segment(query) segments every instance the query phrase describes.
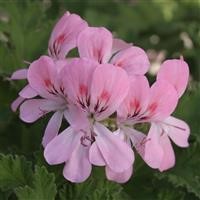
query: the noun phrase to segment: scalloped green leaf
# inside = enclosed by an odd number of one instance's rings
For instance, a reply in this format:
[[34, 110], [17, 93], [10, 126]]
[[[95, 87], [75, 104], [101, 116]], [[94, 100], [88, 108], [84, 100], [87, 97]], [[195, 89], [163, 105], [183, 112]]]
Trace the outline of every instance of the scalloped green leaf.
[[34, 175], [33, 176], [33, 181], [31, 185], [31, 186], [20, 187], [15, 190], [15, 192], [19, 200], [54, 200], [56, 195], [56, 189], [55, 178], [54, 174], [48, 172], [46, 168], [44, 166], [40, 167], [36, 166]]
[[25, 159], [26, 158], [22, 156], [18, 156], [6, 155], [0, 154], [0, 188], [4, 190], [13, 189], [20, 186], [24, 185], [29, 184], [32, 177], [32, 174], [31, 163]]

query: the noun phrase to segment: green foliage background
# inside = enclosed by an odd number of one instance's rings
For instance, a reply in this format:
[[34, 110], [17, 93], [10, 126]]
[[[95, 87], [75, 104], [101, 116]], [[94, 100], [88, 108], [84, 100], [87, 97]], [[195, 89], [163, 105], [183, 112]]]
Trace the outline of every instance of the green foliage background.
[[[14, 199], [25, 200], [129, 200], [200, 200], [200, 79], [200, 0], [194, 0], [83, 0], [0, 0], [0, 153], [0, 200]], [[48, 166], [43, 159], [41, 140], [48, 117], [33, 124], [26, 124], [20, 121], [17, 113], [11, 113], [10, 104], [15, 98], [22, 84], [6, 80], [15, 69], [26, 67], [25, 61], [33, 61], [43, 54], [47, 54], [47, 45], [51, 29], [58, 18], [62, 15], [65, 10], [79, 14], [94, 26], [105, 26], [114, 32], [119, 37], [142, 47], [146, 50], [156, 52], [163, 51], [166, 58], [183, 56], [190, 66], [191, 80], [188, 89], [183, 97], [174, 115], [188, 122], [191, 128], [190, 147], [186, 149], [181, 149], [174, 146], [176, 154], [176, 167], [166, 172], [160, 173], [147, 167], [137, 155], [134, 170], [134, 175], [128, 183], [122, 185], [110, 182], [105, 179], [104, 170], [100, 168], [94, 168], [91, 177], [85, 182], [81, 184], [73, 184], [66, 181], [62, 176], [62, 166]], [[148, 75], [152, 81], [154, 76]]]

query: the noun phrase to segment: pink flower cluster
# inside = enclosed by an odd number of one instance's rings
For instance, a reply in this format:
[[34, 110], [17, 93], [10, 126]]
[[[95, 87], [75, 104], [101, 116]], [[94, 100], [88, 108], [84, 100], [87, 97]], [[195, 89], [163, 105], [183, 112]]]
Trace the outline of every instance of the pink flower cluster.
[[[48, 113], [52, 112], [53, 114], [47, 125], [42, 142], [44, 149], [44, 157], [50, 165], [65, 163], [63, 173], [65, 178], [73, 182], [83, 182], [91, 175], [92, 165], [99, 166], [105, 166], [105, 172], [108, 179], [120, 183], [127, 182], [133, 173], [134, 151], [138, 153], [150, 167], [163, 171], [175, 166], [175, 155], [171, 144], [171, 140], [180, 147], [187, 147], [190, 130], [187, 124], [181, 120], [171, 116], [176, 107], [179, 100], [186, 88], [189, 75], [188, 64], [182, 59], [175, 59], [167, 60], [162, 64], [155, 83], [150, 86], [148, 81], [144, 74], [148, 71], [150, 64], [147, 55], [143, 49], [113, 37], [112, 33], [103, 27], [91, 27], [82, 19], [78, 15], [67, 12], [56, 24], [50, 37], [48, 49], [49, 56], [42, 56], [37, 60], [31, 63], [28, 69], [22, 69], [13, 73], [11, 79], [27, 79], [28, 83], [19, 93], [19, 97], [12, 103], [12, 108], [15, 112], [19, 106], [20, 119], [28, 123], [32, 123]], [[137, 123], [150, 123], [150, 128], [147, 134], [140, 132], [134, 128]], [[79, 57], [73, 58], [66, 58], [68, 52], [74, 48], [78, 49]], [[113, 120], [116, 126], [116, 131], [112, 132], [105, 124], [105, 120]], [[59, 130], [63, 121], [68, 121], [69, 127], [59, 134]]]

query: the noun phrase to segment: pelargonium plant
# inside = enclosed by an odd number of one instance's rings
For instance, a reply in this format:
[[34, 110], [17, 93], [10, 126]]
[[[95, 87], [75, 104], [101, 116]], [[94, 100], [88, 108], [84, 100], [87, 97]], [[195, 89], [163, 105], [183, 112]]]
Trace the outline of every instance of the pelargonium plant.
[[[55, 26], [51, 34], [48, 47], [48, 55], [43, 55], [38, 59], [32, 62], [27, 69], [20, 69], [13, 73], [11, 79], [15, 80], [26, 79], [28, 84], [19, 92], [19, 96], [11, 105], [13, 111], [19, 110], [21, 120], [28, 123], [33, 123], [48, 113], [53, 113], [46, 127], [42, 141], [46, 161], [51, 165], [64, 163], [63, 177], [72, 182], [83, 182], [90, 176], [93, 165], [98, 166], [104, 166], [106, 175], [109, 180], [121, 183], [128, 181], [133, 173], [134, 163], [134, 153], [138, 153], [147, 165], [161, 171], [167, 170], [175, 165], [175, 157], [171, 141], [181, 147], [188, 147], [188, 139], [190, 132], [188, 125], [183, 121], [171, 116], [186, 88], [189, 76], [189, 68], [183, 58], [166, 60], [161, 66], [155, 82], [150, 86], [145, 74], [151, 66], [147, 55], [143, 49], [113, 37], [112, 33], [104, 27], [90, 27], [87, 22], [77, 15], [66, 12]], [[148, 133], [143, 133], [135, 128], [137, 124], [142, 123], [151, 124]], [[78, 49], [78, 56], [73, 58], [67, 56], [74, 47]], [[59, 134], [63, 123], [70, 125]], [[115, 126], [115, 131], [108, 125], [107, 121], [111, 121]]]

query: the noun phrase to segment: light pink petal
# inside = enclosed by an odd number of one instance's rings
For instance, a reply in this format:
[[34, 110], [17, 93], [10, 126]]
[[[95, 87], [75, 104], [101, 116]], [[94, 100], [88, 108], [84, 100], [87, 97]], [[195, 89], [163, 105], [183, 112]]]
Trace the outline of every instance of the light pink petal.
[[89, 159], [92, 164], [98, 166], [105, 166], [106, 164], [104, 159], [101, 153], [101, 152], [98, 147], [95, 141], [91, 146], [90, 148], [89, 155]]
[[125, 130], [123, 126], [123, 129], [121, 124], [121, 127], [114, 131], [113, 134], [120, 138], [120, 139], [126, 143], [127, 143], [127, 145], [131, 146], [131, 144], [129, 136], [127, 135]]
[[78, 35], [82, 30], [88, 26], [86, 21], [85, 21], [75, 14], [71, 14], [68, 12], [66, 12], [57, 23], [54, 28], [50, 37], [48, 51], [50, 56], [56, 59], [61, 59], [65, 58], [65, 57], [69, 51], [77, 46], [77, 39]]
[[159, 168], [161, 164], [164, 154], [162, 146], [160, 143], [160, 136], [162, 132], [161, 126], [160, 128], [157, 124], [152, 123], [146, 140], [145, 149], [144, 161], [151, 167], [154, 168]]
[[152, 86], [150, 90], [150, 98], [148, 110], [149, 117], [152, 119], [161, 121], [163, 119], [169, 116], [174, 111], [176, 107], [178, 102], [178, 98], [177, 93], [175, 89], [171, 84], [166, 81], [162, 80], [157, 80]]
[[131, 177], [133, 170], [132, 165], [131, 167], [123, 172], [117, 173], [113, 171], [108, 167], [104, 168], [106, 169], [106, 175], [107, 179], [118, 183], [124, 183], [128, 181]]
[[97, 66], [97, 63], [93, 61], [86, 59], [76, 58], [70, 61], [67, 66], [65, 66], [61, 72], [61, 77], [65, 86], [66, 92], [68, 97], [72, 102], [73, 104], [77, 104], [82, 108], [83, 108], [81, 104], [80, 106], [80, 100], [83, 104], [87, 104], [86, 100], [87, 101], [89, 97], [89, 94], [91, 82], [91, 78], [94, 71]]
[[78, 107], [72, 104], [68, 104], [68, 109], [65, 110], [64, 115], [66, 120], [67, 120], [71, 127], [73, 127], [74, 130], [87, 129], [90, 125], [88, 118], [87, 113], [82, 110]]
[[73, 130], [70, 126], [69, 128], [66, 129], [52, 140], [49, 142], [45, 148], [44, 152], [44, 156], [47, 162], [51, 165], [53, 165], [63, 163], [70, 159], [71, 156], [73, 151], [74, 151], [78, 144], [79, 146], [80, 144], [80, 137], [81, 135]]
[[108, 30], [104, 28], [89, 27], [85, 29], [79, 34], [78, 41], [78, 49], [80, 57], [84, 57], [92, 59], [99, 62], [100, 63], [106, 63], [111, 55], [112, 43], [112, 39], [113, 41], [112, 35]]
[[190, 129], [188, 125], [183, 121], [179, 119], [175, 118], [171, 116], [164, 120], [165, 127], [165, 131], [170, 138], [172, 139], [175, 144], [181, 147], [188, 147], [189, 145], [188, 140], [190, 133]]
[[146, 138], [147, 136], [141, 132], [138, 131], [132, 128], [126, 127], [123, 128], [123, 129], [126, 135], [128, 135], [128, 136], [131, 140], [132, 144], [135, 148], [141, 157], [144, 159], [145, 151]]
[[24, 98], [32, 98], [38, 95], [37, 94], [37, 93], [34, 89], [33, 90], [29, 84], [25, 86], [19, 93], [20, 96]]
[[126, 49], [132, 46], [132, 43], [127, 43], [124, 41], [120, 39], [116, 38], [114, 38], [113, 40], [112, 51], [111, 55], [112, 53], [112, 55], [116, 53], [121, 50]]
[[18, 108], [25, 99], [23, 97], [19, 96], [18, 97], [18, 98], [13, 101], [11, 105], [11, 108], [13, 112], [16, 112]]
[[46, 146], [53, 138], [57, 136], [58, 133], [61, 126], [63, 116], [63, 112], [62, 111], [59, 111], [55, 112], [49, 121], [45, 130], [45, 131], [42, 142], [43, 146], [46, 147]]
[[69, 58], [67, 59], [56, 60], [54, 61], [57, 72], [60, 73], [65, 66], [70, 62], [70, 59]]
[[170, 82], [176, 89], [178, 93], [178, 96], [181, 97], [185, 90], [188, 83], [189, 75], [189, 69], [188, 65], [184, 60], [180, 59], [181, 60], [175, 59], [171, 59], [173, 60], [167, 60], [162, 64], [157, 76], [157, 79], [160, 80], [165, 80]]
[[41, 56], [40, 58], [32, 63], [31, 64], [28, 71], [28, 80], [31, 87], [41, 96], [45, 98], [54, 98], [55, 95], [51, 94], [52, 88], [54, 85], [56, 81], [57, 75], [57, 70], [56, 70], [54, 62], [50, 57], [46, 56]]
[[128, 94], [124, 100], [120, 105], [117, 111], [118, 117], [122, 119], [120, 120], [128, 120], [127, 118], [129, 115], [130, 120], [134, 120], [138, 119], [139, 114], [144, 112], [145, 111], [146, 111], [149, 101], [149, 97], [150, 89], [148, 81], [146, 77], [144, 76], [135, 76], [131, 78], [130, 84], [130, 88]]
[[20, 69], [18, 70], [17, 70], [12, 74], [10, 79], [13, 80], [18, 80], [27, 79], [27, 75], [28, 69]]
[[51, 111], [53, 111], [59, 109], [59, 105], [57, 104], [53, 101], [48, 100], [44, 99], [29, 99], [31, 100], [26, 100], [20, 107], [20, 119], [24, 121], [25, 122], [30, 123], [34, 122], [39, 119], [39, 118], [43, 116]]
[[97, 67], [93, 75], [91, 90], [91, 108], [94, 110], [96, 119], [101, 120], [106, 118], [114, 112], [115, 112], [126, 96], [128, 92], [129, 88], [129, 79], [126, 73], [123, 69], [114, 67], [113, 65], [108, 64], [104, 64], [103, 66]]
[[[95, 123], [94, 128], [94, 132], [98, 135], [95, 137], [96, 141], [95, 141], [105, 161], [107, 166], [112, 170], [116, 172], [122, 172], [130, 168], [134, 161], [134, 154], [132, 150], [128, 145], [115, 135], [111, 132], [104, 126], [99, 123]], [[94, 152], [89, 152], [92, 153]]]
[[147, 55], [144, 50], [138, 47], [134, 46], [122, 50], [119, 52], [112, 58], [111, 63], [115, 65], [116, 66], [121, 67], [126, 70], [129, 75], [144, 75], [148, 70], [150, 66], [150, 63], [148, 58]]
[[88, 158], [89, 147], [86, 147], [80, 144], [78, 145], [77, 145], [72, 154], [69, 160], [66, 163], [63, 172], [64, 177], [68, 180], [72, 182], [79, 183], [84, 182], [89, 176], [91, 172], [92, 168], [92, 166]]
[[160, 143], [163, 149], [163, 158], [161, 163], [159, 167], [159, 169], [161, 172], [170, 168], [172, 168], [175, 164], [175, 157], [173, 149], [170, 141], [167, 135], [168, 134], [163, 134], [160, 138]]

